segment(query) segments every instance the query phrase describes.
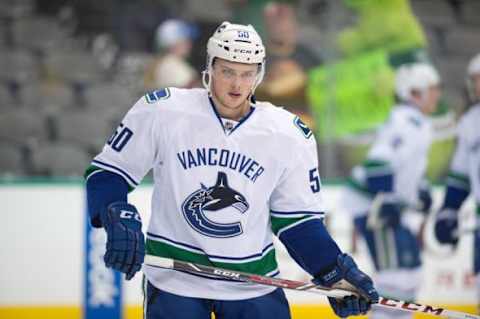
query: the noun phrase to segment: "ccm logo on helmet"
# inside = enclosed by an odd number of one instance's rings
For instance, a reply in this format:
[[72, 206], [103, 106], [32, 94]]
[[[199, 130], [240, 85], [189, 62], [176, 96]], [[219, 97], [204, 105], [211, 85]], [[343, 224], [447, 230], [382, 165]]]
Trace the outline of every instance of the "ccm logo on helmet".
[[252, 50], [242, 49], [234, 49], [234, 52], [237, 53], [241, 53], [252, 54], [253, 52]]

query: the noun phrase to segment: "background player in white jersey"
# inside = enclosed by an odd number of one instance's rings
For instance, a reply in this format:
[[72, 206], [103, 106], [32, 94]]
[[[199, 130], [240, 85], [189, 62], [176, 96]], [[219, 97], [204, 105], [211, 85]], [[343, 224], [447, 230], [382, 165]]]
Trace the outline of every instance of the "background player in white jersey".
[[[316, 143], [311, 131], [294, 115], [269, 103], [255, 102], [252, 94], [262, 79], [265, 66], [265, 50], [260, 38], [252, 26], [235, 25], [225, 22], [217, 28], [207, 45], [207, 68], [203, 75], [205, 89], [183, 89], [167, 88], [152, 92], [141, 98], [128, 113], [101, 153], [96, 156], [86, 174], [89, 212], [93, 225], [105, 227], [107, 234], [106, 264], [125, 273], [128, 280], [140, 269], [144, 255], [143, 237], [140, 217], [135, 207], [127, 202], [127, 190], [136, 186], [148, 171], [153, 168], [154, 182], [151, 218], [147, 233], [146, 250], [149, 254], [275, 277], [279, 273], [272, 241], [273, 234], [277, 235], [295, 260], [314, 277], [316, 283], [330, 286], [341, 280], [346, 280], [359, 290], [362, 296], [329, 300], [335, 312], [343, 317], [365, 313], [379, 298], [370, 278], [358, 269], [352, 258], [341, 251], [325, 229], [320, 194], [321, 183], [318, 173]], [[174, 318], [209, 318], [212, 312], [219, 318], [290, 318], [288, 304], [282, 289], [204, 277], [145, 266], [145, 317], [153, 319]]]
[[464, 201], [471, 192], [476, 203], [477, 221], [477, 228], [474, 234], [474, 271], [476, 275], [478, 291], [480, 291], [480, 276], [478, 275], [480, 271], [480, 233], [478, 227], [480, 212], [480, 131], [479, 127], [480, 121], [480, 53], [470, 61], [467, 71], [467, 87], [472, 106], [460, 119], [457, 129], [457, 144], [455, 153], [450, 165], [450, 170], [446, 182], [447, 186], [443, 204], [440, 210], [435, 216], [434, 234], [439, 243], [451, 248], [455, 248], [458, 242], [459, 237], [458, 222], [458, 212]]
[[[344, 198], [345, 207], [353, 214], [355, 229], [365, 239], [376, 270], [374, 281], [380, 294], [392, 299], [405, 300], [414, 300], [417, 286], [420, 266], [419, 247], [415, 235], [406, 219], [406, 209], [412, 207], [427, 212], [431, 205], [430, 192], [422, 185], [427, 165], [427, 157], [432, 138], [432, 128], [427, 116], [436, 110], [440, 93], [439, 86], [439, 75], [433, 67], [427, 64], [416, 63], [402, 66], [397, 71], [395, 82], [395, 92], [400, 103], [394, 106], [388, 120], [380, 129], [365, 161], [354, 168]], [[410, 314], [402, 312], [386, 312], [379, 307], [370, 312], [372, 318], [410, 317]]]

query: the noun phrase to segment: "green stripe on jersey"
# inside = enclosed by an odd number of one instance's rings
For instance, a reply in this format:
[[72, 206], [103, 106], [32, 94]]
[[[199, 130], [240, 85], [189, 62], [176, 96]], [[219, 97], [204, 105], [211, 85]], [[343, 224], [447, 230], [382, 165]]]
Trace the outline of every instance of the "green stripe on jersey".
[[370, 159], [366, 160], [361, 164], [363, 168], [364, 168], [367, 175], [368, 176], [378, 176], [391, 174], [394, 172], [393, 171], [389, 162], [381, 160], [377, 160]]
[[464, 174], [452, 171], [450, 171], [447, 176], [447, 184], [453, 184], [458, 187], [464, 189], [468, 191], [470, 190], [470, 181], [468, 176]]
[[368, 169], [373, 168], [378, 168], [382, 167], [389, 166], [389, 162], [383, 160], [367, 159], [363, 161], [363, 162], [361, 165]]
[[194, 252], [174, 246], [168, 243], [158, 241], [147, 238], [146, 243], [146, 250], [147, 254], [174, 259], [182, 261], [191, 262], [208, 266], [213, 266], [238, 271], [261, 275], [267, 275], [277, 270], [278, 267], [275, 255], [275, 249], [273, 248], [257, 260], [245, 262], [219, 262], [210, 260], [208, 256], [205, 254]]
[[312, 217], [312, 215], [306, 215], [306, 216], [290, 218], [288, 217], [282, 218], [284, 217], [277, 217], [271, 216], [271, 228], [274, 234], [277, 235], [282, 231], [292, 225], [300, 221], [308, 219]]
[[350, 176], [347, 180], [347, 186], [360, 193], [371, 198], [376, 194], [374, 194], [368, 191], [367, 187], [366, 187], [351, 177]]
[[86, 180], [94, 173], [100, 171], [104, 170], [103, 169], [93, 165], [89, 165], [91, 166], [88, 166], [84, 174], [84, 179]]
[[[94, 165], [90, 165], [86, 170], [84, 174], [84, 176], [85, 180], [89, 180], [87, 179], [94, 174], [94, 173], [102, 171], [106, 171], [105, 170], [101, 168]], [[134, 190], [134, 189], [126, 180], [128, 188], [128, 192], [130, 192]], [[116, 174], [119, 176], [121, 175]]]

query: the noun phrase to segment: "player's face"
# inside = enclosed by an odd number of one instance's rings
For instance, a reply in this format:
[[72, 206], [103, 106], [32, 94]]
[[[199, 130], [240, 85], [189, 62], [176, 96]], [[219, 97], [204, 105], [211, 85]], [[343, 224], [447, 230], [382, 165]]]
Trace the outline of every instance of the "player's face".
[[423, 113], [427, 114], [431, 114], [435, 112], [437, 109], [438, 103], [441, 95], [441, 91], [439, 86], [437, 85], [438, 86], [433, 86], [427, 89], [424, 93], [419, 104]]
[[212, 83], [212, 95], [216, 104], [218, 111], [222, 117], [230, 118], [235, 120], [239, 119], [249, 111], [250, 107], [249, 97], [257, 76], [258, 66], [255, 64], [248, 64], [232, 62], [217, 58], [213, 66]]

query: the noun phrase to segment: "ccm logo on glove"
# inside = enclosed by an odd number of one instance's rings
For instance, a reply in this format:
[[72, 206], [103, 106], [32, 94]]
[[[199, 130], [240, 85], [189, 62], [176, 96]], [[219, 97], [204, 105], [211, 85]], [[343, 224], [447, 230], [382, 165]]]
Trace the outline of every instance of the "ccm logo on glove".
[[140, 222], [141, 222], [141, 219], [139, 214], [138, 213], [138, 212], [133, 211], [129, 211], [121, 210], [120, 214], [120, 218], [127, 219], [132, 219], [132, 218]]

